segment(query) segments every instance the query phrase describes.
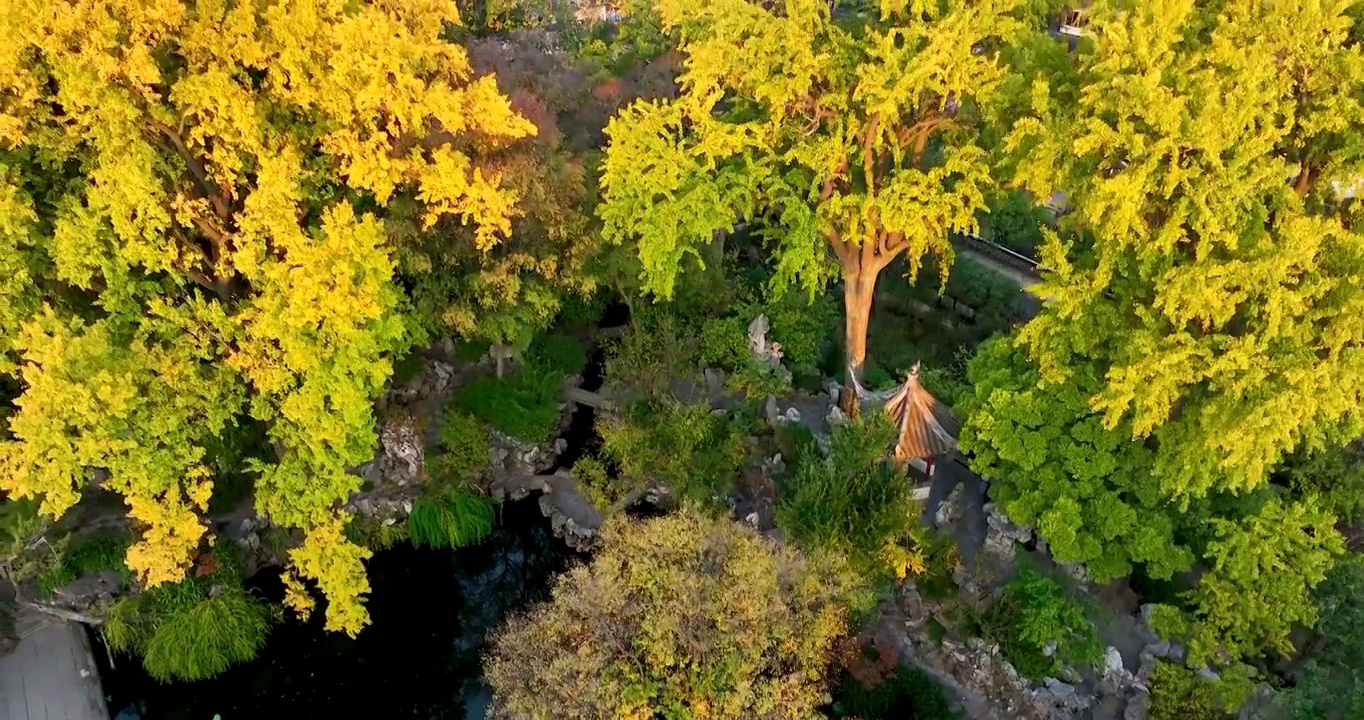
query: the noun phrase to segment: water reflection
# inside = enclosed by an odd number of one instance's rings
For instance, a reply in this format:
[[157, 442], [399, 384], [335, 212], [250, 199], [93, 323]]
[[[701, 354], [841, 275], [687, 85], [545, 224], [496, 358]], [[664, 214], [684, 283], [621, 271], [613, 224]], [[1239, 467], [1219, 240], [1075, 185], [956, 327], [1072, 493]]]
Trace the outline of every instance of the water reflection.
[[[482, 545], [453, 552], [415, 549], [405, 544], [376, 554], [368, 564], [373, 590], [368, 605], [374, 622], [355, 639], [323, 631], [321, 612], [306, 624], [289, 618], [275, 628], [258, 658], [207, 681], [162, 685], [148, 677], [135, 657], [115, 657], [112, 669], [106, 657], [100, 657], [103, 685], [116, 720], [237, 720], [276, 718], [349, 718], [362, 714], [381, 719], [482, 720], [490, 694], [481, 681], [480, 657], [488, 634], [508, 612], [545, 597], [548, 578], [566, 567], [574, 553], [552, 535], [533, 498], [503, 505], [501, 523]], [[277, 574], [263, 572], [251, 581], [252, 588], [277, 602], [284, 594]]]

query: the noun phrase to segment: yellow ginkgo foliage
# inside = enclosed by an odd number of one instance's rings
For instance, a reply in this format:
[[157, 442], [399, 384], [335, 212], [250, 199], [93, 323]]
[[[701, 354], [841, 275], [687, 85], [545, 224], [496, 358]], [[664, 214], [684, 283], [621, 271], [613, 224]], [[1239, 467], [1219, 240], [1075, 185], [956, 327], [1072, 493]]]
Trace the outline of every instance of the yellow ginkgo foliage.
[[477, 156], [534, 133], [534, 126], [514, 112], [491, 76], [475, 79], [464, 50], [441, 37], [458, 18], [454, 2], [291, 0], [268, 3], [166, 0], [0, 0], [0, 369], [21, 390], [0, 434], [0, 489], [17, 497], [41, 496], [46, 514], [60, 516], [96, 485], [122, 494], [141, 539], [128, 553], [127, 564], [149, 585], [182, 578], [203, 538], [208, 502], [236, 427], [263, 427], [269, 443], [240, 467], [254, 473], [256, 507], [280, 527], [303, 529], [305, 539], [289, 558], [296, 591], [309, 579], [328, 597], [327, 628], [355, 634], [366, 622], [364, 551], [344, 538], [341, 505], [360, 483], [348, 469], [370, 458], [375, 444], [372, 404], [391, 370], [391, 358], [412, 342], [382, 221], [389, 200], [400, 195], [421, 202], [428, 224], [447, 214], [473, 225], [479, 248], [491, 247], [509, 232], [518, 201], [496, 175], [478, 170]]

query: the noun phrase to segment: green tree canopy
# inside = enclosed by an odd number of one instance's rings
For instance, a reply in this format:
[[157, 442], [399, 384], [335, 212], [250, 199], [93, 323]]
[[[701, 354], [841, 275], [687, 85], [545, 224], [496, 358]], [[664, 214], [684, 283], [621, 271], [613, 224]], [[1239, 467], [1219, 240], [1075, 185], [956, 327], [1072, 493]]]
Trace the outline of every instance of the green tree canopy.
[[989, 97], [1004, 73], [992, 51], [997, 39], [1018, 29], [1012, 0], [930, 3], [882, 2], [876, 12], [837, 20], [823, 0], [788, 0], [776, 4], [746, 0], [665, 0], [661, 5], [663, 26], [680, 34], [687, 61], [679, 99], [636, 103], [612, 120], [603, 168], [601, 213], [608, 238], [637, 240], [645, 291], [670, 298], [684, 257], [702, 258], [700, 247], [743, 220], [768, 225], [778, 288], [796, 283], [812, 294], [840, 275], [844, 281], [849, 362], [857, 371], [864, 361], [867, 324], [876, 275], [897, 257], [906, 256], [913, 276], [926, 252], [942, 257], [944, 274], [953, 255], [947, 233], [974, 229], [990, 179], [984, 151], [977, 143], [976, 105]]
[[1005, 511], [1037, 526], [1062, 559], [1089, 562], [1100, 577], [1114, 577], [1139, 562], [1152, 577], [1167, 577], [1202, 555], [1210, 569], [1189, 597], [1196, 642], [1206, 660], [1218, 645], [1239, 656], [1263, 647], [1285, 648], [1292, 622], [1313, 622], [1309, 594], [1341, 547], [1333, 519], [1308, 495], [1283, 497], [1267, 483], [1285, 453], [1335, 445], [1364, 431], [1358, 407], [1364, 384], [1364, 236], [1358, 232], [1356, 203], [1340, 194], [1361, 172], [1364, 67], [1347, 2], [1258, 3], [1157, 0], [1148, 3], [1098, 2], [1091, 9], [1091, 33], [1066, 69], [1033, 76], [1026, 116], [1013, 123], [1003, 142], [1014, 178], [1039, 198], [1063, 191], [1072, 209], [1043, 245], [1043, 310], [1018, 336], [980, 354], [970, 370], [976, 385], [961, 443], [992, 478]]
[[1017, 177], [1043, 198], [1061, 189], [1073, 209], [1043, 253], [1049, 273], [1039, 293], [1052, 299], [1021, 337], [1050, 385], [1075, 374], [1095, 373], [1102, 380], [1088, 400], [1107, 426], [1153, 443], [1155, 474], [1165, 495], [1178, 498], [1259, 487], [1286, 451], [1358, 437], [1364, 429], [1357, 407], [1364, 388], [1364, 282], [1364, 238], [1339, 190], [1364, 175], [1364, 57], [1351, 33], [1354, 23], [1345, 1], [1194, 4], [1191, 0], [1161, 0], [1144, 4], [1096, 3], [1092, 10], [1094, 37], [1076, 57], [1078, 81], [1062, 76], [1061, 94], [1078, 82], [1078, 102], [1057, 103], [1052, 88], [1039, 80], [1032, 89], [1033, 116], [1018, 122], [1007, 141], [1017, 153]]
[[278, 526], [306, 530], [304, 542], [291, 551], [290, 600], [300, 610], [312, 606], [302, 579], [314, 580], [328, 598], [327, 627], [354, 633], [366, 623], [364, 550], [344, 539], [341, 504], [361, 483], [346, 470], [370, 458], [376, 441], [372, 404], [391, 371], [391, 359], [413, 340], [381, 219], [385, 205], [400, 195], [418, 200], [427, 226], [451, 215], [472, 223], [475, 245], [491, 248], [510, 232], [516, 196], [475, 164], [475, 154], [532, 134], [536, 128], [513, 111], [491, 77], [474, 79], [465, 51], [440, 39], [454, 12], [443, 4], [301, 0], [271, 4], [129, 0], [31, 1], [6, 3], [0, 25], [0, 372], [14, 374], [21, 390], [0, 445], [0, 489], [20, 497], [41, 495], [45, 514], [60, 515], [95, 484], [123, 494], [141, 537], [127, 555], [127, 564], [150, 586], [181, 578], [205, 532], [204, 516], [215, 479], [204, 449], [234, 423], [264, 423], [271, 446], [253, 460], [256, 508]]

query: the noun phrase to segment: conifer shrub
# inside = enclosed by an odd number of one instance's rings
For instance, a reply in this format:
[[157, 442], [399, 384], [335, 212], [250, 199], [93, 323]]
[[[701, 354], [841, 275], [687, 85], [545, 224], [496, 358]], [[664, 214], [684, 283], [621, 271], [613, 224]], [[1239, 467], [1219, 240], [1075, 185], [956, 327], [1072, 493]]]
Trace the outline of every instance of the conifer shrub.
[[[1020, 674], [1038, 681], [1055, 673], [1061, 664], [1093, 664], [1102, 657], [1096, 628], [1076, 601], [1067, 596], [1066, 591], [1057, 581], [1029, 568], [1025, 568], [1005, 586], [1003, 596], [983, 614], [980, 629], [982, 637], [999, 644], [1002, 652]], [[1049, 656], [1046, 649], [1052, 643], [1056, 644], [1053, 653]]]
[[451, 407], [443, 414], [437, 431], [438, 455], [431, 460], [428, 466], [429, 480], [432, 484], [444, 487], [460, 486], [474, 479], [490, 462], [490, 444], [482, 423], [471, 415]]
[[867, 413], [863, 419], [836, 428], [831, 436], [829, 457], [822, 457], [816, 448], [808, 447], [798, 459], [795, 470], [782, 486], [775, 517], [777, 524], [804, 546], [846, 553], [856, 566], [881, 575], [888, 571], [900, 577], [924, 571], [926, 559], [915, 537], [919, 507], [912, 497], [909, 479], [885, 460], [895, 438], [895, 427], [880, 413]]
[[635, 315], [623, 337], [611, 344], [606, 352], [604, 378], [607, 385], [634, 391], [650, 398], [661, 398], [670, 394], [674, 380], [699, 379], [700, 343], [697, 332], [688, 322], [667, 308], [650, 308]]
[[117, 652], [140, 655], [146, 671], [160, 682], [201, 680], [218, 674], [233, 664], [252, 659], [265, 642], [269, 629], [278, 616], [278, 610], [241, 586], [235, 552], [225, 543], [201, 560], [200, 568], [212, 567], [205, 572], [200, 571], [178, 582], [159, 585], [141, 594], [124, 597], [111, 607], [110, 614], [101, 629], [110, 648]]
[[1229, 720], [1235, 717], [1234, 712], [1244, 701], [1253, 684], [1248, 687], [1234, 679], [1229, 682], [1220, 678], [1216, 680], [1202, 677], [1195, 671], [1187, 667], [1164, 660], [1158, 660], [1151, 679], [1150, 692], [1151, 702], [1148, 720], [1187, 720], [1193, 718], [1200, 720]]
[[622, 488], [643, 488], [654, 482], [663, 485], [679, 497], [712, 507], [720, 504], [736, 479], [744, 457], [742, 438], [726, 417], [715, 415], [707, 403], [687, 405], [670, 399], [652, 403], [640, 403], [627, 408], [619, 419], [604, 419], [599, 424], [603, 457], [619, 468], [618, 485]]

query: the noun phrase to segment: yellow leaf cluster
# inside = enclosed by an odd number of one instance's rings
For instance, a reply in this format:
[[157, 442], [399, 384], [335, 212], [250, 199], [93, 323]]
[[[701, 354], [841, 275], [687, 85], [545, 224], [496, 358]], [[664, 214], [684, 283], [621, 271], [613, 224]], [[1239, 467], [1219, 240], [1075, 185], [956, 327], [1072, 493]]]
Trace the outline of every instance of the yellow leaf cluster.
[[[264, 423], [278, 457], [253, 464], [257, 507], [279, 525], [307, 533], [293, 560], [299, 579], [312, 580], [328, 595], [328, 627], [354, 633], [365, 623], [363, 551], [341, 536], [335, 510], [359, 485], [348, 469], [370, 458], [375, 444], [372, 404], [410, 338], [394, 276], [393, 252], [380, 221], [389, 202], [400, 197], [421, 201], [428, 220], [448, 215], [473, 226], [481, 249], [508, 237], [518, 198], [497, 173], [482, 173], [473, 159], [535, 133], [535, 126], [515, 113], [490, 76], [475, 80], [465, 50], [442, 37], [448, 23], [458, 20], [453, 1], [290, 0], [272, 3], [166, 0], [4, 0], [0, 10], [0, 373], [14, 373], [24, 389], [0, 447], [0, 490], [19, 496], [42, 496], [44, 512], [60, 515], [94, 482], [123, 495], [141, 535], [127, 563], [150, 585], [174, 579], [184, 572], [203, 535], [217, 458], [205, 456], [233, 422]], [[34, 187], [48, 194], [40, 204], [27, 197]]]
[[[328, 600], [328, 608], [325, 626], [326, 630], [344, 632], [353, 637], [369, 622], [369, 616], [360, 601], [370, 589], [363, 562], [371, 556], [370, 551], [345, 539], [344, 527], [348, 517], [339, 514], [311, 528], [303, 545], [290, 551], [290, 562], [301, 578], [314, 581]], [[290, 589], [290, 606], [306, 615], [312, 606], [301, 600], [300, 583], [296, 582]]]

